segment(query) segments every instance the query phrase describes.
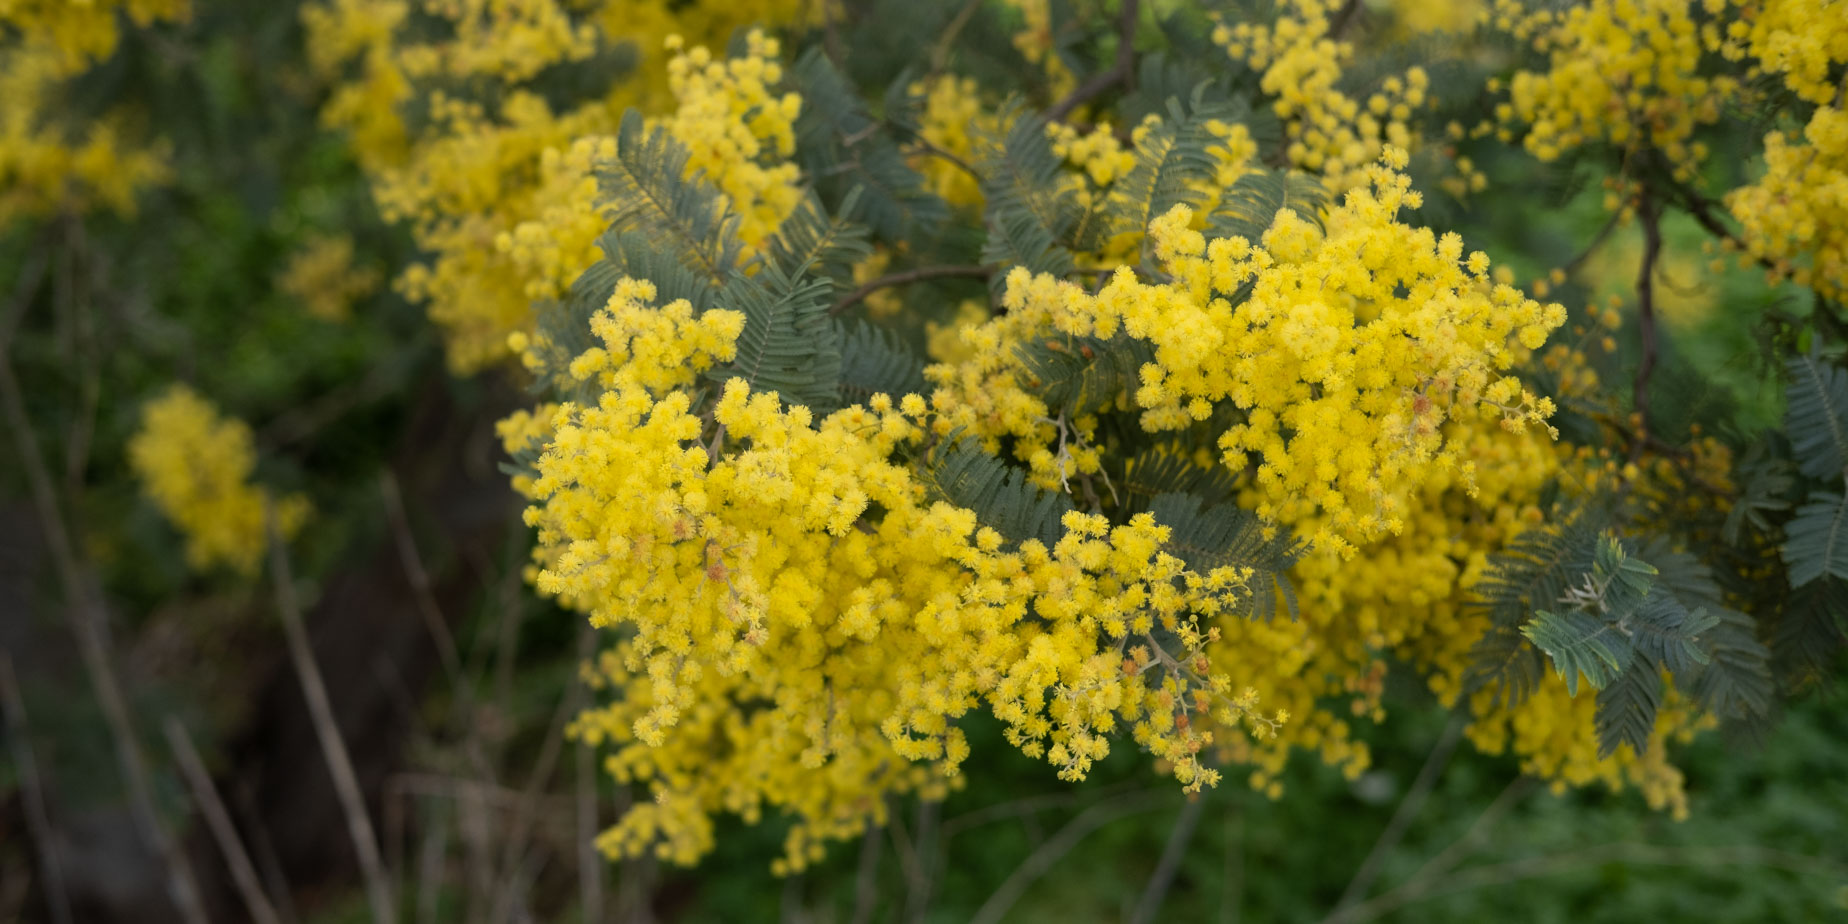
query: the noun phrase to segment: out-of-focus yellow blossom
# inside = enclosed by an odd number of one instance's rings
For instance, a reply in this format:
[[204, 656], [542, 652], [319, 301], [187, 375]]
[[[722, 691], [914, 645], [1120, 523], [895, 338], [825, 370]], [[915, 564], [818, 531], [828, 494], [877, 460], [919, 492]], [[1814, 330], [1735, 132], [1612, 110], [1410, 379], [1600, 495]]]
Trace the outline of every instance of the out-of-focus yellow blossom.
[[81, 212], [99, 208], [131, 216], [138, 192], [169, 179], [166, 144], [135, 139], [122, 118], [110, 113], [78, 125], [67, 124], [61, 93], [65, 83], [115, 52], [123, 18], [136, 27], [185, 18], [191, 12], [187, 0], [15, 0], [0, 4], [0, 115], [0, 225], [61, 210]]
[[1418, 34], [1435, 32], [1466, 33], [1487, 17], [1491, 6], [1484, 0], [1393, 0], [1390, 4], [1395, 23], [1408, 32]]
[[135, 27], [146, 27], [158, 21], [181, 21], [191, 14], [191, 0], [9, 0], [0, 6], [0, 34], [17, 33], [27, 43], [37, 45], [51, 53], [51, 68], [58, 76], [71, 76], [112, 55], [120, 39], [120, 23], [124, 17]]
[[1774, 276], [1789, 278], [1838, 300], [1848, 297], [1848, 90], [1829, 78], [1848, 64], [1848, 4], [1837, 0], [1770, 0], [1750, 7], [1756, 15], [1731, 27], [1729, 35], [1745, 34], [1746, 52], [1754, 59], [1753, 74], [1778, 75], [1789, 90], [1816, 107], [1802, 131], [1774, 131], [1765, 136], [1765, 173], [1759, 181], [1730, 192], [1725, 204], [1740, 223], [1748, 255], [1771, 263]]
[[[689, 4], [625, 0], [582, 3], [560, 0], [325, 0], [303, 7], [312, 64], [333, 89], [321, 115], [326, 124], [348, 132], [386, 218], [407, 223], [428, 259], [405, 270], [397, 285], [412, 300], [423, 302], [446, 335], [449, 362], [458, 372], [474, 371], [504, 358], [507, 333], [528, 327], [531, 299], [557, 294], [589, 263], [604, 223], [594, 204], [592, 163], [604, 154], [625, 107], [671, 111], [666, 119], [745, 219], [740, 232], [753, 241], [794, 205], [793, 168], [777, 162], [788, 154], [795, 101], [770, 94], [779, 77], [773, 40], [755, 38], [749, 54], [733, 62], [715, 61], [702, 49], [749, 25], [821, 22], [825, 0], [701, 0]], [[637, 61], [633, 74], [561, 103], [550, 102], [536, 82], [545, 71], [594, 66], [593, 57], [624, 45]]]
[[[918, 130], [921, 138], [938, 151], [968, 163], [973, 157], [976, 135], [980, 133], [998, 134], [998, 120], [993, 112], [983, 107], [975, 82], [969, 78], [946, 74], [933, 79], [912, 84], [909, 93], [923, 98], [923, 107], [918, 119]], [[962, 165], [940, 154], [924, 153], [914, 158], [913, 164], [924, 176], [929, 189], [954, 206], [979, 206], [983, 201], [977, 182]]]
[[1077, 85], [1076, 76], [1058, 55], [1052, 28], [1050, 0], [1002, 0], [1004, 5], [1012, 8], [1020, 14], [1023, 20], [1022, 28], [1013, 35], [1012, 42], [1028, 62], [1042, 68], [1047, 79], [1049, 95], [1056, 99], [1070, 93]]
[[1290, 163], [1323, 176], [1329, 190], [1336, 193], [1367, 183], [1366, 170], [1388, 146], [1416, 152], [1423, 143], [1412, 122], [1413, 113], [1428, 104], [1429, 77], [1421, 67], [1413, 66], [1400, 75], [1390, 75], [1365, 99], [1352, 98], [1336, 86], [1345, 65], [1354, 55], [1353, 45], [1330, 36], [1330, 16], [1337, 4], [1326, 0], [1283, 0], [1274, 25], [1244, 21], [1216, 24], [1212, 38], [1232, 56], [1261, 72], [1260, 89], [1276, 98], [1272, 107], [1284, 123]]
[[1687, 0], [1598, 0], [1561, 10], [1525, 10], [1511, 0], [1502, 0], [1497, 7], [1498, 24], [1548, 56], [1548, 71], [1518, 71], [1509, 82], [1509, 100], [1495, 111], [1500, 121], [1524, 125], [1523, 145], [1538, 158], [1548, 162], [1591, 142], [1605, 142], [1632, 153], [1651, 148], [1662, 153], [1680, 180], [1692, 180], [1707, 150], [1692, 137], [1697, 127], [1717, 122], [1727, 101], [1739, 90], [1739, 81], [1728, 75], [1709, 75], [1702, 63], [1721, 49], [1718, 29], [1701, 27], [1702, 13], [1724, 10], [1727, 0], [1698, 3]]
[[277, 281], [278, 288], [299, 302], [313, 316], [331, 322], [345, 321], [350, 315], [352, 304], [378, 290], [383, 276], [375, 266], [354, 266], [354, 242], [349, 234], [309, 236], [292, 256]]
[[[185, 385], [174, 385], [144, 408], [142, 426], [128, 444], [129, 461], [146, 494], [185, 537], [187, 564], [201, 570], [222, 566], [245, 575], [256, 573], [266, 550], [265, 492], [251, 482], [256, 460], [251, 430], [239, 420], [222, 417], [211, 404]], [[294, 494], [274, 499], [277, 532], [286, 540], [298, 531], [310, 511], [304, 496]]]

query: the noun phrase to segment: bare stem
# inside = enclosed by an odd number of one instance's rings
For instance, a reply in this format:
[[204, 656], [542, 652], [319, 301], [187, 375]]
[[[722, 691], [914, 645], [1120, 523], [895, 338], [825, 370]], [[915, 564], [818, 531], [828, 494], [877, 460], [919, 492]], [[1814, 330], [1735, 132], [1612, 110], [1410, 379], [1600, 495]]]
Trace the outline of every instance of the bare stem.
[[1111, 68], [1094, 75], [1046, 110], [1045, 117], [1048, 121], [1062, 121], [1079, 106], [1119, 83], [1130, 85], [1134, 79], [1134, 38], [1139, 17], [1139, 0], [1121, 0], [1118, 24], [1118, 43]]
[[886, 275], [872, 280], [854, 289], [835, 303], [830, 309], [829, 316], [837, 316], [875, 292], [887, 288], [919, 281], [940, 278], [986, 278], [998, 268], [992, 265], [927, 265]]
[[357, 779], [302, 620], [287, 555], [276, 527], [273, 505], [265, 499], [265, 519], [277, 608], [283, 623], [287, 645], [345, 820], [358, 860], [375, 924], [388, 924], [397, 918], [377, 842]]
[[115, 674], [107, 638], [100, 629], [104, 611], [86, 587], [71, 538], [54, 495], [51, 479], [22, 401], [21, 392], [8, 355], [0, 351], [0, 397], [37, 510], [37, 517], [67, 601], [63, 611], [76, 639], [80, 655], [105, 718], [128, 789], [133, 813], [146, 845], [161, 859], [168, 873], [168, 890], [183, 919], [194, 924], [207, 924], [194, 879], [184, 857], [170, 837], [156, 812], [149, 776], [120, 683]]
[[31, 745], [24, 703], [8, 653], [0, 650], [0, 714], [4, 715], [7, 740], [11, 750], [21, 793], [27, 829], [39, 854], [39, 869], [44, 881], [45, 902], [54, 924], [70, 924], [73, 920], [59, 857], [55, 849], [37, 764]]
[[1413, 783], [1397, 807], [1393, 815], [1348, 885], [1329, 920], [1346, 921], [1345, 913], [1364, 897], [1378, 875], [1386, 857], [1398, 844], [1430, 795], [1460, 740], [1464, 719], [1462, 711], [1454, 711]]
[[208, 828], [225, 859], [233, 880], [251, 920], [257, 924], [280, 924], [280, 918], [265, 894], [256, 871], [192, 741], [177, 718], [169, 716], [165, 723], [166, 737]]
[[1202, 793], [1188, 798], [1177, 818], [1160, 858], [1130, 919], [1135, 924], [1156, 921], [1158, 913], [1167, 893], [1171, 887], [1194, 831], [1204, 811], [1206, 800]]
[[998, 924], [1028, 888], [1042, 876], [1062, 857], [1092, 832], [1118, 819], [1153, 808], [1159, 802], [1146, 792], [1093, 805], [1071, 820], [1043, 843], [1015, 870], [978, 910], [971, 920], [972, 924]]
[[1633, 385], [1633, 404], [1638, 420], [1640, 439], [1632, 446], [1632, 458], [1639, 456], [1649, 434], [1649, 382], [1657, 362], [1659, 349], [1654, 300], [1654, 278], [1656, 263], [1662, 247], [1659, 207], [1646, 191], [1638, 202], [1638, 213], [1643, 229], [1645, 241], [1636, 283], [1638, 301], [1639, 333], [1642, 351]]

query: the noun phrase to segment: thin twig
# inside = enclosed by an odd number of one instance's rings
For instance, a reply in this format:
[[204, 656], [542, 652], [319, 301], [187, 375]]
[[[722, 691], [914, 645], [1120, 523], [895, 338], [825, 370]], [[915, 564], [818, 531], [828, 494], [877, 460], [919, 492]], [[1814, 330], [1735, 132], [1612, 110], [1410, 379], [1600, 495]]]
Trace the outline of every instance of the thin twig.
[[1151, 876], [1130, 919], [1135, 924], [1154, 921], [1171, 886], [1206, 803], [1205, 795], [1197, 794], [1187, 799], [1171, 831], [1155, 870]]
[[1386, 857], [1398, 844], [1430, 795], [1460, 740], [1465, 718], [1461, 711], [1453, 711], [1444, 729], [1406, 795], [1402, 798], [1393, 815], [1341, 896], [1329, 920], [1343, 920], [1344, 911], [1363, 899], [1377, 877]]
[[1026, 858], [977, 911], [971, 919], [971, 924], [998, 924], [1027, 889], [1050, 869], [1055, 863], [1092, 832], [1118, 819], [1154, 808], [1162, 801], [1149, 793], [1140, 793], [1091, 806], [1071, 820]]
[[43, 280], [49, 264], [49, 248], [41, 247], [35, 249], [17, 280], [13, 294], [4, 312], [0, 312], [0, 353], [9, 352], [14, 333], [25, 313], [26, 308]]
[[381, 473], [379, 480], [380, 491], [401, 563], [410, 582], [420, 615], [436, 647], [445, 671], [454, 687], [458, 701], [465, 703], [470, 700], [458, 647], [434, 595], [433, 586], [409, 529], [407, 513], [395, 477], [389, 470]]
[[1338, 41], [1347, 28], [1352, 24], [1362, 4], [1360, 0], [1346, 0], [1342, 7], [1336, 12], [1330, 21], [1327, 36], [1330, 40]]
[[1407, 883], [1421, 879], [1441, 876], [1447, 873], [1464, 858], [1467, 852], [1479, 844], [1502, 818], [1529, 794], [1538, 789], [1538, 781], [1532, 776], [1522, 775], [1513, 780], [1478, 817], [1464, 835], [1429, 860], [1407, 879]]
[[1118, 24], [1118, 42], [1112, 67], [1094, 75], [1046, 110], [1044, 117], [1047, 121], [1062, 121], [1076, 108], [1118, 83], [1133, 87], [1134, 75], [1134, 38], [1139, 17], [1139, 0], [1121, 0]]
[[993, 265], [928, 265], [893, 273], [871, 280], [852, 290], [830, 307], [829, 316], [837, 316], [875, 292], [885, 288], [936, 278], [986, 278], [998, 268]]
[[54, 495], [50, 476], [29, 421], [9, 356], [0, 351], [0, 397], [37, 510], [37, 517], [67, 601], [63, 611], [78, 644], [79, 652], [105, 718], [126, 783], [136, 823], [148, 848], [166, 865], [169, 894], [184, 920], [197, 924], [207, 922], [194, 879], [184, 857], [167, 832], [156, 811], [148, 772], [133, 726], [127, 702], [113, 668], [108, 641], [101, 629], [103, 609], [86, 587], [70, 535]]
[[1596, 251], [1621, 223], [1623, 213], [1619, 211], [1612, 215], [1580, 252], [1560, 268], [1560, 273], [1569, 275], [1593, 255]]
[[177, 718], [169, 716], [165, 724], [166, 737], [208, 828], [225, 860], [250, 919], [257, 924], [280, 924], [280, 918], [265, 894], [257, 873], [192, 741]]
[[[525, 788], [516, 802], [503, 839], [504, 843], [500, 867], [511, 880], [496, 904], [497, 908], [504, 907], [504, 903], [511, 900], [521, 874], [520, 860], [526, 849], [535, 806], [554, 772], [564, 739], [564, 728], [569, 718], [580, 706], [578, 692], [582, 687], [575, 682], [560, 699]], [[496, 914], [496, 920], [505, 920], [505, 914]]]
[[[595, 756], [591, 746], [580, 739], [576, 746], [576, 781], [577, 859], [582, 920], [588, 924], [600, 924], [603, 920], [603, 887], [604, 861], [596, 849], [596, 839], [599, 829]], [[589, 662], [595, 653], [595, 633], [588, 621], [580, 620], [578, 655], [580, 662]]]
[[42, 889], [53, 924], [70, 924], [73, 920], [59, 856], [55, 847], [37, 764], [31, 744], [23, 698], [17, 683], [10, 656], [6, 651], [0, 649], [0, 715], [4, 716], [6, 733], [22, 798], [26, 826], [39, 855], [39, 869], [44, 882]]
[[1645, 438], [1633, 444], [1631, 456], [1632, 460], [1640, 456], [1642, 447], [1649, 434], [1649, 382], [1657, 362], [1659, 348], [1654, 299], [1654, 278], [1656, 263], [1662, 248], [1659, 207], [1646, 191], [1638, 200], [1638, 213], [1644, 233], [1644, 246], [1636, 283], [1641, 353], [1633, 387], [1633, 406], [1638, 419], [1639, 434]]
[[947, 25], [932, 49], [929, 59], [929, 75], [934, 76], [943, 72], [947, 66], [949, 54], [955, 40], [982, 4], [983, 0], [967, 0], [964, 5]]
[[351, 760], [339, 730], [324, 681], [315, 659], [302, 619], [286, 552], [276, 526], [273, 504], [265, 498], [265, 520], [276, 603], [284, 628], [288, 650], [348, 828], [364, 881], [374, 924], [387, 924], [397, 919], [388, 881], [382, 865], [379, 848]]

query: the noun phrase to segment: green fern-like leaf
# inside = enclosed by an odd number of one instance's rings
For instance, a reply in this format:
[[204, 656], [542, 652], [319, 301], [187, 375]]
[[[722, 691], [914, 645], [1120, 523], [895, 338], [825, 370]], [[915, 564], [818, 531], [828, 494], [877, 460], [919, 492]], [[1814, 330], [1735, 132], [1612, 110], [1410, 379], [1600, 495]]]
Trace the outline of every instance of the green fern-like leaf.
[[1028, 481], [1026, 473], [987, 453], [973, 439], [959, 438], [942, 441], [929, 456], [919, 475], [932, 496], [976, 513], [978, 521], [1014, 544], [1034, 539], [1051, 548], [1064, 533], [1063, 515], [1075, 509], [1067, 495], [1043, 490]]
[[1848, 503], [1842, 494], [1819, 490], [1814, 492], [1786, 526], [1786, 541], [1782, 549], [1782, 556], [1788, 567], [1789, 582], [1792, 587], [1801, 587], [1826, 575], [1848, 581]]
[[1688, 610], [1667, 587], [1657, 585], [1622, 625], [1630, 634], [1630, 643], [1647, 660], [1678, 674], [1711, 661], [1701, 636], [1719, 622], [1719, 617], [1702, 608]]
[[615, 156], [599, 164], [595, 171], [614, 232], [639, 231], [648, 235], [686, 267], [695, 268], [711, 280], [724, 280], [735, 269], [741, 245], [736, 235], [737, 217], [729, 212], [720, 193], [700, 176], [687, 178], [688, 151], [663, 128], [645, 129], [642, 116], [634, 110], [626, 111], [620, 125]]
[[1121, 336], [1108, 340], [1085, 337], [1062, 337], [1033, 341], [1019, 345], [1015, 351], [1029, 379], [1027, 384], [1052, 410], [1074, 415], [1106, 407], [1137, 386], [1141, 367], [1153, 359], [1153, 351], [1145, 341]]
[[1848, 372], [1813, 355], [1799, 355], [1789, 359], [1786, 366], [1788, 375], [1786, 426], [1796, 463], [1802, 473], [1812, 478], [1837, 479], [1848, 466]]
[[1493, 701], [1498, 704], [1518, 705], [1537, 690], [1545, 672], [1545, 656], [1531, 644], [1516, 626], [1492, 626], [1472, 646], [1463, 678], [1465, 689], [1471, 691], [1492, 688]]
[[1312, 176], [1294, 171], [1258, 169], [1241, 176], [1221, 194], [1220, 201], [1206, 221], [1214, 237], [1240, 236], [1255, 244], [1261, 242], [1262, 236], [1274, 224], [1278, 211], [1288, 208], [1304, 219], [1320, 224], [1320, 213], [1327, 203], [1327, 195], [1320, 182]]
[[1155, 447], [1143, 451], [1128, 461], [1116, 484], [1126, 495], [1129, 509], [1133, 512], [1144, 510], [1153, 498], [1165, 494], [1185, 494], [1200, 498], [1203, 504], [1210, 506], [1230, 503], [1235, 498], [1236, 484], [1231, 474], [1221, 466], [1200, 466], [1181, 450], [1173, 447]]
[[804, 53], [787, 72], [790, 84], [805, 100], [796, 122], [797, 158], [805, 174], [813, 179], [825, 199], [836, 204], [835, 214], [844, 214], [840, 206], [855, 189], [861, 189], [859, 209], [864, 222], [882, 239], [895, 242], [914, 236], [914, 232], [939, 225], [949, 217], [948, 203], [926, 189], [922, 175], [912, 168], [885, 126], [868, 112], [860, 96], [817, 46]]
[[861, 199], [861, 190], [856, 187], [847, 194], [840, 206], [838, 215], [831, 217], [819, 197], [811, 191], [784, 220], [762, 249], [763, 258], [773, 262], [791, 277], [808, 272], [829, 280], [838, 288], [844, 281], [851, 280], [854, 264], [871, 253], [867, 228], [851, 219]]
[[1782, 608], [1773, 615], [1768, 636], [1776, 675], [1790, 690], [1801, 689], [1814, 680], [1828, 675], [1838, 654], [1848, 643], [1848, 581], [1825, 577], [1793, 590]]
[[1634, 654], [1633, 648], [1615, 624], [1583, 610], [1543, 611], [1521, 628], [1521, 633], [1551, 659], [1556, 672], [1565, 680], [1570, 695], [1576, 696], [1581, 675], [1593, 688], [1603, 688], [1615, 679]]
[[1484, 578], [1474, 587], [1475, 606], [1486, 611], [1495, 625], [1519, 626], [1538, 608], [1551, 606], [1563, 596], [1569, 585], [1591, 571], [1598, 551], [1604, 519], [1591, 509], [1566, 511], [1562, 524], [1538, 527], [1520, 534], [1503, 550], [1491, 556]]
[[[1044, 273], [1064, 277], [1075, 271], [1075, 263], [1071, 251], [1056, 242], [1053, 235], [1032, 212], [1020, 209], [992, 211], [988, 221], [987, 234], [981, 254], [982, 263], [1011, 267], [1022, 266], [1036, 274]], [[998, 291], [1005, 283], [1007, 272], [998, 272], [990, 275], [990, 286]]]
[[922, 360], [892, 331], [867, 321], [855, 319], [838, 325], [842, 352], [840, 375], [840, 391], [843, 404], [864, 403], [875, 393], [883, 393], [896, 399], [906, 394], [923, 393], [926, 388]]
[[1175, 98], [1168, 101], [1168, 117], [1141, 133], [1135, 148], [1135, 166], [1112, 185], [1106, 205], [1112, 234], [1145, 230], [1151, 221], [1179, 203], [1197, 208], [1205, 199], [1218, 162], [1208, 151], [1220, 140], [1208, 127], [1209, 123], [1230, 121], [1238, 114], [1227, 102], [1208, 99], [1202, 87], [1196, 89], [1186, 107]]
[[1249, 582], [1253, 614], [1267, 619], [1276, 614], [1280, 602], [1293, 620], [1299, 616], [1296, 594], [1287, 572], [1305, 552], [1307, 546], [1282, 527], [1266, 526], [1255, 514], [1231, 504], [1203, 507], [1200, 498], [1185, 494], [1171, 493], [1157, 496], [1148, 505], [1157, 522], [1171, 529], [1166, 549], [1195, 571], [1203, 573], [1221, 567], [1247, 568], [1252, 572]]
[[1069, 237], [1085, 218], [1087, 212], [1065, 179], [1062, 160], [1053, 152], [1043, 118], [1024, 111], [1017, 101], [1009, 101], [1000, 111], [1000, 120], [1010, 126], [1003, 137], [981, 132], [975, 136], [975, 163], [985, 201], [984, 221], [989, 235], [984, 258], [1018, 263], [1040, 272], [1039, 265], [1070, 268]]
[[776, 391], [787, 404], [807, 406], [818, 415], [830, 412], [838, 401], [841, 361], [840, 333], [828, 317], [827, 281], [794, 279], [772, 263], [753, 276], [736, 273], [715, 299], [718, 306], [742, 312], [746, 318], [733, 361], [709, 370], [708, 377], [721, 383], [735, 377], [742, 377], [754, 391]]
[[1660, 703], [1662, 685], [1659, 672], [1645, 658], [1637, 655], [1596, 695], [1594, 726], [1599, 744], [1599, 757], [1608, 757], [1624, 744], [1629, 744], [1636, 755], [1641, 756], [1646, 752]]
[[1709, 662], [1693, 673], [1685, 685], [1703, 709], [1714, 715], [1760, 725], [1769, 718], [1775, 694], [1770, 650], [1757, 639], [1755, 621], [1744, 613], [1722, 608], [1714, 611], [1715, 623], [1701, 633], [1710, 656]]

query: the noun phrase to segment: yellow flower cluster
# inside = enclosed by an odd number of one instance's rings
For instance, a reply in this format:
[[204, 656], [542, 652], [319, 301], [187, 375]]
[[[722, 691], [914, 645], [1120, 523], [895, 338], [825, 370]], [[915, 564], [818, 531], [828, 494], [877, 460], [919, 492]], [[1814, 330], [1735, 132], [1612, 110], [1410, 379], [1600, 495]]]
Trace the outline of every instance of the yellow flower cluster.
[[1740, 223], [1748, 255], [1772, 263], [1775, 273], [1838, 300], [1848, 297], [1848, 91], [1829, 77], [1848, 64], [1848, 5], [1837, 0], [1770, 0], [1758, 6], [1746, 32], [1747, 50], [1756, 59], [1755, 73], [1777, 75], [1791, 92], [1816, 107], [1801, 131], [1773, 131], [1765, 137], [1765, 175], [1757, 182], [1732, 191], [1726, 198], [1726, 206]]
[[354, 241], [349, 234], [310, 235], [292, 255], [276, 282], [277, 288], [301, 304], [313, 317], [332, 322], [345, 321], [350, 315], [353, 303], [377, 291], [382, 281], [381, 273], [375, 266], [354, 266]]
[[690, 394], [699, 370], [731, 357], [743, 318], [719, 309], [694, 317], [684, 302], [656, 308], [651, 284], [624, 280], [591, 325], [599, 343], [570, 363], [573, 377], [600, 390], [595, 404], [560, 404], [543, 423], [523, 414], [502, 428], [509, 445], [544, 440], [531, 481], [528, 521], [539, 529], [539, 586], [602, 625], [629, 630], [598, 673], [622, 692], [614, 703], [579, 717], [577, 734], [616, 746], [606, 765], [621, 779], [647, 781], [656, 799], [633, 810], [602, 841], [620, 856], [651, 850], [674, 862], [690, 863], [712, 847], [711, 816], [728, 811], [753, 820], [770, 807], [796, 816], [782, 868], [796, 870], [819, 855], [823, 841], [852, 836], [883, 820], [888, 793], [942, 794], [969, 750], [955, 719], [986, 703], [1022, 751], [1053, 763], [1067, 780], [1081, 778], [1121, 732], [1154, 755], [1189, 789], [1216, 783], [1218, 772], [1205, 764], [1218, 728], [1268, 733], [1288, 717], [1257, 714], [1255, 695], [1239, 692], [1205, 655], [1221, 623], [1246, 607], [1245, 572], [1226, 567], [1197, 574], [1163, 549], [1169, 532], [1146, 513], [1114, 528], [1099, 516], [1068, 513], [1060, 541], [1009, 543], [969, 511], [929, 500], [916, 472], [891, 460], [924, 447], [929, 410], [923, 398], [879, 396], [821, 419], [732, 378], [710, 410], [697, 413]]
[[[977, 348], [971, 361], [928, 370], [940, 387], [935, 402], [946, 423], [995, 439], [1007, 434], [1044, 485], [1099, 469], [1095, 450], [1066, 448], [1062, 424], [1032, 389], [1032, 375], [1013, 345], [1053, 338], [1132, 337], [1151, 345], [1155, 361], [1143, 367], [1133, 398], [1147, 432], [1179, 430], [1212, 418], [1222, 403], [1236, 409], [1241, 419], [1218, 435], [1224, 465], [1237, 473], [1251, 465], [1260, 493], [1255, 510], [1267, 519], [1297, 522], [1314, 510], [1324, 516], [1313, 536], [1320, 546], [1338, 548], [1402, 528], [1405, 494], [1436, 470], [1472, 471], [1442, 437], [1446, 420], [1488, 413], [1516, 431], [1551, 415], [1551, 400], [1533, 395], [1509, 371], [1522, 352], [1538, 348], [1565, 317], [1561, 305], [1542, 306], [1511, 287], [1490, 283], [1486, 255], [1463, 253], [1461, 239], [1399, 224], [1396, 212], [1417, 202], [1402, 173], [1404, 152], [1389, 150], [1386, 162], [1370, 169], [1370, 186], [1353, 189], [1326, 218], [1327, 233], [1285, 209], [1260, 243], [1237, 237], [1209, 240], [1190, 227], [1191, 211], [1179, 206], [1154, 222], [1149, 235], [1167, 283], [1145, 284], [1128, 268], [1117, 269], [1094, 295], [1068, 281], [1015, 270], [1008, 279], [1005, 316], [967, 334]], [[1234, 305], [1230, 296], [1250, 283], [1249, 296]]]
[[[250, 482], [256, 459], [250, 427], [235, 419], [221, 417], [211, 404], [185, 385], [175, 385], [145, 406], [142, 425], [128, 445], [130, 464], [150, 499], [185, 536], [188, 565], [200, 570], [223, 566], [246, 576], [257, 571], [267, 544], [264, 506], [265, 492]], [[305, 497], [293, 494], [274, 500], [277, 532], [285, 539], [293, 535], [305, 521], [309, 509]]]
[[[983, 107], [975, 82], [969, 78], [947, 74], [912, 84], [908, 89], [911, 95], [924, 99], [918, 127], [920, 137], [933, 148], [968, 163], [972, 158], [977, 134], [998, 134], [998, 121], [993, 112]], [[977, 181], [962, 166], [946, 157], [932, 154], [919, 154], [912, 165], [924, 175], [928, 189], [954, 206], [979, 206], [983, 200]]]
[[[721, 42], [746, 25], [813, 21], [824, 12], [819, 0], [661, 2], [534, 0], [326, 0], [303, 8], [311, 60], [321, 78], [334, 85], [321, 116], [326, 124], [348, 132], [386, 218], [407, 223], [428, 259], [405, 270], [398, 286], [445, 330], [451, 367], [467, 373], [503, 359], [507, 333], [527, 327], [531, 299], [558, 294], [594, 257], [594, 239], [606, 224], [595, 208], [593, 163], [611, 152], [610, 140], [624, 108], [675, 106], [671, 130], [694, 151], [694, 160], [734, 199], [747, 240], [759, 239], [795, 202], [793, 169], [777, 163], [788, 154], [795, 103], [768, 90], [778, 81], [775, 42], [754, 38], [749, 55], [732, 62], [713, 61], [700, 43]], [[589, 96], [555, 106], [535, 83], [543, 70], [593, 65], [592, 57], [624, 44], [642, 61], [637, 79], [600, 86]], [[680, 34], [695, 46], [690, 53], [675, 39], [665, 69], [648, 60]], [[492, 88], [475, 99], [454, 96], [457, 86]]]
[[[1717, 122], [1725, 102], [1738, 91], [1738, 82], [1728, 75], [1707, 76], [1702, 67], [1704, 55], [1720, 52], [1723, 39], [1716, 24], [1700, 25], [1697, 6], [1689, 0], [1596, 0], [1561, 11], [1525, 11], [1510, 0], [1503, 0], [1497, 8], [1498, 26], [1532, 42], [1534, 49], [1549, 56], [1546, 72], [1518, 71], [1509, 82], [1510, 100], [1496, 108], [1502, 122], [1518, 122], [1528, 127], [1522, 142], [1539, 159], [1549, 161], [1590, 142], [1606, 142], [1631, 152], [1651, 147], [1663, 153], [1681, 180], [1692, 179], [1706, 153], [1705, 145], [1692, 139], [1696, 127]], [[1706, 0], [1702, 5], [1709, 14], [1725, 9], [1726, 0]]]
[[53, 67], [61, 76], [70, 76], [113, 54], [120, 39], [120, 23], [125, 16], [135, 27], [145, 27], [157, 21], [181, 21], [190, 15], [190, 0], [10, 0], [0, 6], [0, 33], [13, 33], [54, 53]]
[[107, 114], [75, 128], [61, 119], [63, 84], [116, 51], [123, 17], [137, 27], [185, 18], [191, 12], [187, 0], [93, 0], [77, 3], [60, 0], [16, 0], [0, 5], [0, 99], [7, 101], [0, 113], [0, 225], [65, 208], [79, 212], [101, 207], [123, 215], [133, 214], [137, 192], [165, 181], [170, 174], [163, 145], [130, 140], [121, 119]]
[[1411, 121], [1414, 111], [1428, 104], [1429, 77], [1422, 68], [1413, 66], [1402, 75], [1388, 75], [1364, 101], [1350, 96], [1337, 87], [1345, 63], [1353, 57], [1354, 47], [1330, 34], [1330, 15], [1338, 4], [1325, 0], [1284, 0], [1274, 24], [1243, 22], [1216, 25], [1212, 39], [1232, 56], [1261, 72], [1260, 89], [1275, 98], [1273, 109], [1284, 122], [1287, 139], [1286, 153], [1292, 164], [1323, 176], [1331, 193], [1366, 184], [1366, 170], [1388, 146], [1413, 151], [1423, 143]]

